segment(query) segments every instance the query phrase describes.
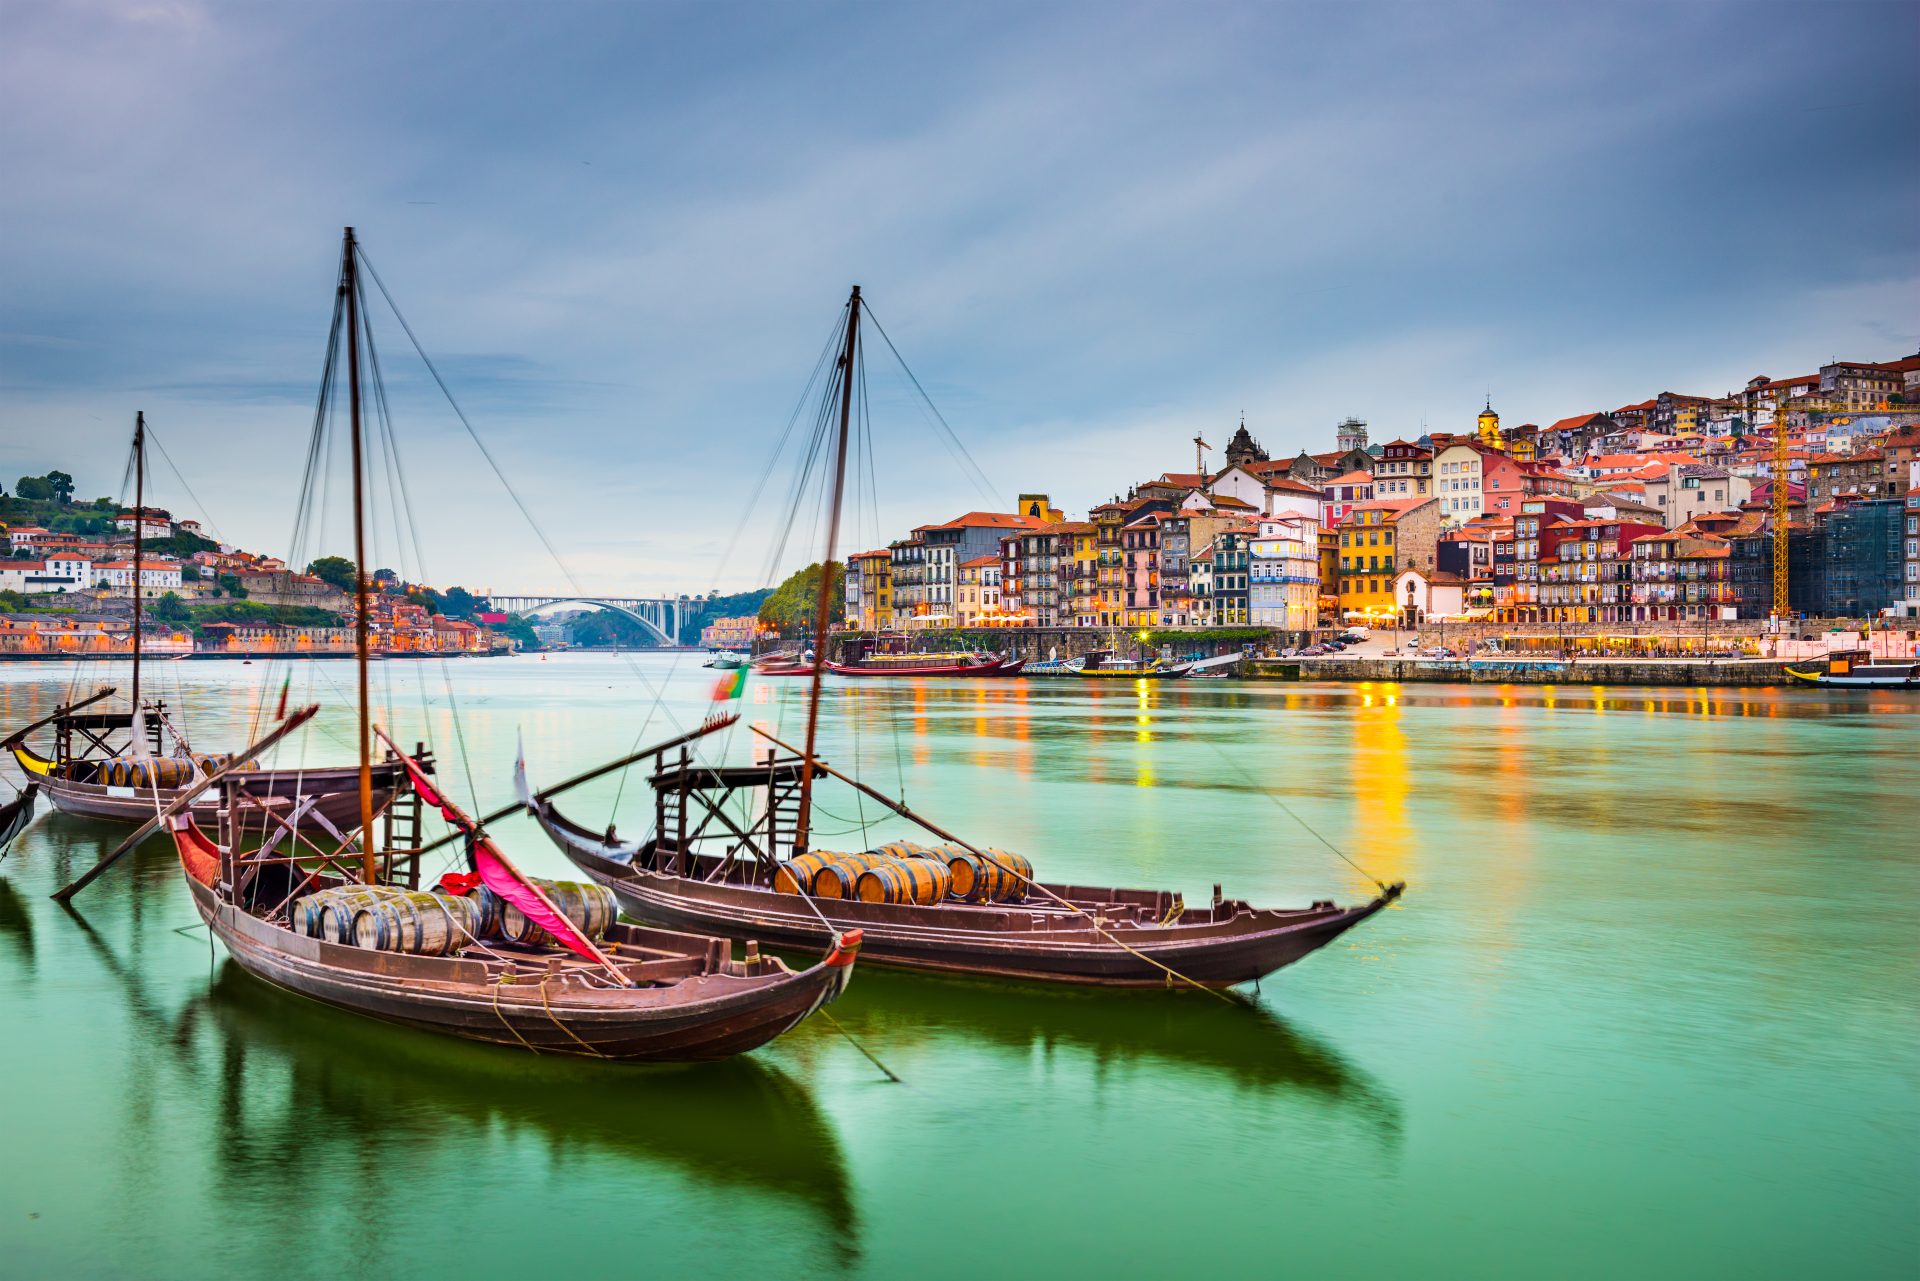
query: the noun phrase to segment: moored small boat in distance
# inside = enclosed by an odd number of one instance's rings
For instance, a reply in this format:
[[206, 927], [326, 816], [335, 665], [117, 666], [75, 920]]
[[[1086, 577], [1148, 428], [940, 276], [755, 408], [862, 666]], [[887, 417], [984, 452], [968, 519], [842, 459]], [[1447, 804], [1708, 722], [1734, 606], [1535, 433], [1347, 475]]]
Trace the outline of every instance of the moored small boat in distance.
[[736, 670], [748, 664], [748, 660], [743, 656], [728, 650], [720, 650], [713, 653], [703, 667], [719, 670]]
[[1164, 664], [1156, 659], [1121, 659], [1111, 650], [1102, 649], [1090, 652], [1072, 671], [1077, 676], [1093, 679], [1165, 679], [1185, 677], [1191, 669], [1189, 664]]
[[814, 671], [812, 650], [801, 653], [784, 651], [765, 654], [755, 657], [751, 662], [751, 669], [756, 675], [771, 676], [811, 676]]
[[1021, 659], [964, 649], [944, 651], [912, 650], [908, 636], [884, 633], [869, 645], [862, 642], [848, 642], [857, 652], [841, 661], [827, 661], [826, 669], [838, 675], [853, 677], [886, 676], [954, 677], [984, 677], [1017, 675], [1025, 664]]
[[1846, 688], [1887, 688], [1920, 690], [1920, 660], [1898, 661], [1876, 661], [1867, 649], [1849, 649], [1830, 652], [1822, 669], [1809, 671], [1788, 667], [1784, 673], [1793, 680], [1810, 685]]

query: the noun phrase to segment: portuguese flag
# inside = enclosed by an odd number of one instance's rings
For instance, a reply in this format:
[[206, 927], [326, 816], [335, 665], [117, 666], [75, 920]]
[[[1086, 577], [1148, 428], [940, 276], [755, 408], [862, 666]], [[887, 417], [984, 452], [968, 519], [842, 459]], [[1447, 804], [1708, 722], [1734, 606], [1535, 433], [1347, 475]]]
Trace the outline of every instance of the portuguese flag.
[[714, 701], [732, 700], [742, 698], [746, 686], [749, 668], [743, 666], [721, 675], [713, 690], [712, 697]]

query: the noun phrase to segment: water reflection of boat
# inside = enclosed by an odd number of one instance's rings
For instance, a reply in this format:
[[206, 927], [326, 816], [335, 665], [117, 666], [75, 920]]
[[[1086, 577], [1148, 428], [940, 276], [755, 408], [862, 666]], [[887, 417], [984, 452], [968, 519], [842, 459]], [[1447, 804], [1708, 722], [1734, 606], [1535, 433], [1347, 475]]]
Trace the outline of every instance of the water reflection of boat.
[[9, 881], [0, 878], [0, 939], [4, 939], [17, 954], [28, 973], [33, 971], [35, 958], [34, 931], [30, 906]]
[[935, 1035], [1020, 1049], [1068, 1046], [1086, 1051], [1101, 1067], [1144, 1061], [1195, 1071], [1242, 1088], [1303, 1092], [1353, 1111], [1396, 1141], [1403, 1121], [1399, 1102], [1385, 1087], [1320, 1039], [1301, 1031], [1261, 1003], [1237, 999], [1230, 1004], [1185, 1000], [1175, 991], [1164, 999], [1025, 983], [988, 982], [945, 976], [907, 976], [875, 969], [863, 973], [858, 1000], [841, 1009], [840, 1020], [864, 1040], [882, 1046]]
[[234, 1187], [253, 1197], [281, 1179], [290, 1198], [308, 1188], [306, 1171], [332, 1166], [391, 1171], [402, 1181], [421, 1140], [458, 1140], [460, 1130], [523, 1132], [540, 1141], [551, 1155], [611, 1155], [678, 1167], [709, 1188], [796, 1203], [810, 1211], [845, 1265], [858, 1260], [859, 1225], [847, 1163], [836, 1132], [805, 1086], [782, 1070], [751, 1058], [736, 1058], [695, 1071], [622, 1067], [574, 1058], [504, 1057], [459, 1041], [418, 1037], [318, 1005], [291, 1005], [226, 962], [207, 993], [205, 1025], [218, 1035], [226, 1075], [284, 1083], [272, 1104], [253, 1096], [246, 1107], [217, 1109], [238, 1131], [217, 1147]]
[[[315, 1003], [290, 1003], [226, 960], [211, 983], [178, 1007], [157, 995], [139, 958], [125, 958], [70, 906], [67, 914], [102, 968], [122, 991], [138, 1036], [135, 1067], [145, 1089], [156, 1088], [155, 1073], [173, 1070], [193, 1089], [229, 1095], [207, 1110], [226, 1128], [213, 1148], [233, 1196], [279, 1195], [291, 1206], [311, 1198], [315, 1170], [349, 1168], [396, 1180], [392, 1187], [356, 1187], [356, 1204], [391, 1204], [431, 1143], [460, 1144], [465, 1134], [526, 1133], [542, 1144], [551, 1161], [575, 1155], [611, 1155], [685, 1171], [705, 1186], [804, 1206], [844, 1267], [858, 1262], [860, 1228], [847, 1163], [836, 1132], [807, 1089], [787, 1073], [748, 1057], [691, 1070], [637, 1068], [569, 1057], [501, 1056], [480, 1045], [415, 1035]], [[6, 884], [0, 881], [0, 923], [7, 920]], [[151, 1112], [136, 1108], [130, 1125]]]

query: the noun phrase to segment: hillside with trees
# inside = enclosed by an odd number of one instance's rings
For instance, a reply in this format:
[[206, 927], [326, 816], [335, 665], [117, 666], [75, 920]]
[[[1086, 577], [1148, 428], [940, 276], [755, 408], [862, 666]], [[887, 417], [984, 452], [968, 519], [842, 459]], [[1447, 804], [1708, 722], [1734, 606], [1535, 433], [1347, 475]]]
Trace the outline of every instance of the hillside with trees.
[[[773, 626], [785, 637], [811, 630], [818, 606], [821, 566], [815, 563], [793, 573], [775, 589], [761, 605], [758, 614], [760, 620]], [[844, 592], [837, 587], [841, 566], [836, 562], [828, 564], [837, 588], [830, 592], [829, 624], [840, 622], [844, 616]]]

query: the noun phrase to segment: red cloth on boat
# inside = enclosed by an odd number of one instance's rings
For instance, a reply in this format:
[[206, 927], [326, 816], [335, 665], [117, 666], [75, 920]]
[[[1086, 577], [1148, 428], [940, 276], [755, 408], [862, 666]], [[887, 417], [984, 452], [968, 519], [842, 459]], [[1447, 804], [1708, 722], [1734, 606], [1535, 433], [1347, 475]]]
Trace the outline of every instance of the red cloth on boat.
[[465, 896], [483, 883], [483, 879], [479, 873], [447, 872], [441, 877], [439, 883], [441, 889], [452, 895]]

